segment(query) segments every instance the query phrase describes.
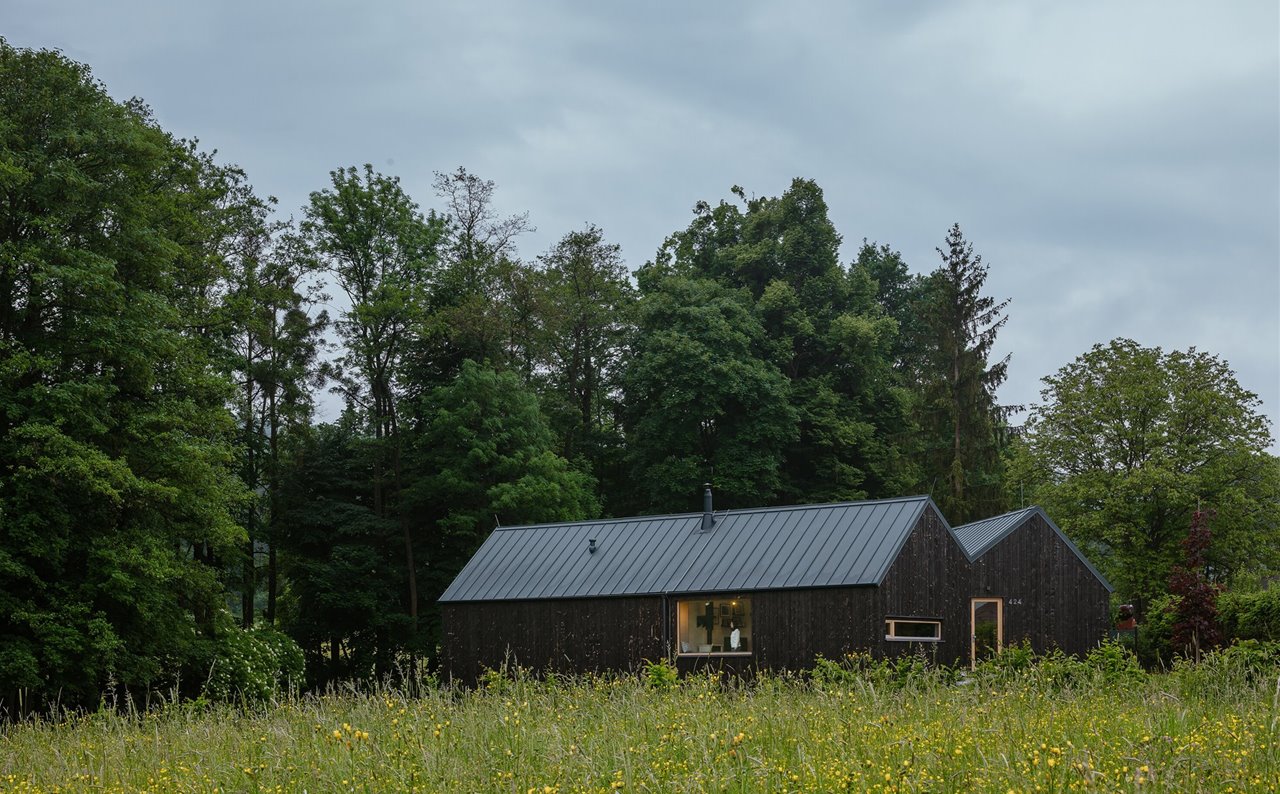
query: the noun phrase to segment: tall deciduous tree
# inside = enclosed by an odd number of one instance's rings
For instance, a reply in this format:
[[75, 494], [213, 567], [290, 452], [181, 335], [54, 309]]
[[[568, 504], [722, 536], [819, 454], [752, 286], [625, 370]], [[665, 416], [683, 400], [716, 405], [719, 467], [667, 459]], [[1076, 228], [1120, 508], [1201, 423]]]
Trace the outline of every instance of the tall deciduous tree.
[[924, 475], [943, 514], [956, 525], [998, 514], [1006, 508], [1001, 453], [1007, 441], [1005, 424], [1008, 409], [999, 404], [995, 392], [1007, 375], [1008, 356], [993, 363], [990, 359], [997, 334], [1008, 319], [1003, 313], [1009, 301], [998, 301], [982, 293], [988, 270], [966, 241], [958, 225], [952, 225], [943, 248], [938, 249], [943, 265], [929, 277], [926, 296], [921, 307], [929, 346], [924, 356], [918, 417], [924, 444]]
[[778, 486], [756, 496], [759, 501], [804, 502], [898, 495], [916, 477], [898, 447], [906, 428], [906, 396], [896, 385], [889, 358], [896, 338], [896, 324], [875, 302], [873, 283], [864, 274], [841, 267], [838, 257], [841, 239], [829, 217], [821, 188], [811, 180], [796, 179], [781, 197], [747, 198], [741, 187], [732, 188], [741, 205], [698, 203], [691, 226], [668, 239], [652, 264], [643, 269], [641, 287], [668, 273], [713, 280], [726, 287], [743, 290], [764, 334], [764, 343], [755, 354], [788, 380], [788, 405], [796, 419], [796, 432], [782, 449]]
[[[375, 516], [385, 519], [399, 515], [398, 497], [403, 484], [400, 403], [404, 388], [400, 378], [410, 338], [424, 318], [427, 294], [435, 272], [444, 225], [433, 213], [425, 218], [394, 177], [384, 176], [367, 164], [361, 173], [354, 168], [331, 172], [332, 188], [312, 193], [300, 230], [300, 249], [313, 264], [331, 273], [351, 303], [335, 325], [344, 344], [342, 386], [349, 404], [361, 407], [373, 436], [371, 491]], [[407, 591], [406, 608], [415, 628], [419, 607], [414, 544], [408, 520], [401, 516], [400, 527]]]
[[434, 558], [428, 573], [432, 594], [440, 594], [497, 524], [520, 524], [593, 518], [598, 509], [590, 477], [576, 470], [554, 451], [554, 437], [539, 409], [537, 399], [512, 372], [498, 372], [466, 360], [454, 381], [427, 394], [419, 413], [427, 418], [416, 439], [414, 469], [419, 474], [409, 495], [415, 519], [432, 528]]
[[241, 478], [252, 494], [244, 507], [244, 523], [248, 538], [240, 585], [242, 626], [251, 627], [258, 586], [257, 566], [258, 547], [265, 543], [267, 558], [265, 620], [274, 623], [278, 590], [278, 555], [272, 532], [278, 520], [282, 435], [299, 430], [309, 424], [312, 408], [311, 386], [318, 385], [317, 353], [323, 340], [319, 336], [328, 321], [327, 313], [313, 307], [324, 298], [307, 270], [307, 260], [283, 250], [287, 225], [269, 220], [273, 202], [258, 199], [238, 172], [228, 173], [229, 194], [236, 199], [228, 218], [222, 259], [225, 263], [225, 294], [218, 314], [220, 335], [225, 338], [226, 368], [237, 385], [233, 407], [240, 429]]
[[444, 200], [444, 233], [439, 247], [441, 264], [429, 295], [428, 309], [412, 357], [414, 387], [425, 391], [452, 381], [463, 361], [488, 362], [497, 367], [518, 367], [528, 376], [531, 365], [526, 348], [530, 340], [528, 268], [517, 259], [515, 245], [518, 236], [531, 230], [526, 213], [501, 218], [492, 202], [496, 185], [460, 168], [450, 174], [437, 173], [434, 184], [437, 196]]
[[618, 245], [606, 243], [602, 231], [593, 225], [566, 235], [540, 259], [543, 270], [538, 274], [536, 304], [540, 321], [540, 373], [538, 379], [543, 407], [561, 440], [562, 455], [572, 460], [580, 457], [588, 461], [599, 478], [616, 471], [622, 444], [621, 428], [618, 421], [622, 357], [631, 319], [630, 315], [634, 294]]
[[1042, 403], [1033, 408], [1025, 437], [1012, 456], [1009, 485], [1045, 507], [1091, 555], [1124, 596], [1143, 604], [1165, 592], [1171, 569], [1180, 557], [1178, 544], [1198, 505], [1215, 510], [1213, 542], [1206, 555], [1217, 581], [1228, 583], [1238, 574], [1267, 575], [1280, 569], [1280, 466], [1266, 450], [1273, 440], [1257, 396], [1241, 387], [1227, 364], [1213, 355], [1195, 350], [1166, 352], [1123, 338], [1097, 346], [1043, 381]]
[[634, 509], [669, 512], [686, 494], [689, 508], [695, 506], [702, 482], [713, 482], [724, 506], [756, 506], [773, 498], [781, 490], [783, 449], [795, 439], [797, 416], [789, 401], [789, 383], [762, 355], [767, 339], [758, 319], [752, 314], [750, 296], [707, 280], [670, 276], [648, 287], [638, 305], [638, 330], [624, 379], [626, 429], [636, 488]]
[[220, 181], [208, 158], [160, 130], [142, 103], [116, 104], [84, 67], [53, 53], [18, 50], [0, 40], [0, 698], [11, 706], [18, 690], [72, 704], [93, 703], [110, 677], [130, 687], [146, 688], [191, 659], [222, 594], [216, 571], [205, 562], [236, 552], [245, 538], [233, 515], [245, 492], [234, 476], [229, 384], [213, 367], [204, 300], [215, 292], [219, 271], [212, 220], [220, 213]]
[[376, 514], [368, 482], [369, 462], [364, 419], [353, 411], [347, 411], [334, 423], [321, 425], [287, 436], [288, 456], [280, 474], [273, 539], [280, 548], [282, 573], [290, 585], [281, 603], [280, 623], [305, 651], [309, 682], [317, 687], [345, 679], [368, 679], [374, 675], [389, 638], [406, 638], [410, 632], [410, 617], [403, 608], [403, 570], [398, 559], [387, 554], [384, 539], [400, 530], [396, 520]]

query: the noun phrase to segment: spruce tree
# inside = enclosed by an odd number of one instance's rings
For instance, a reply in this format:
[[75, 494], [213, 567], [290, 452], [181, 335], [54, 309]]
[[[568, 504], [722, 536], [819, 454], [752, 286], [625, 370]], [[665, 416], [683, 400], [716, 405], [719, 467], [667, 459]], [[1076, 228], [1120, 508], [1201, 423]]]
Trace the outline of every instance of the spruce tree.
[[925, 484], [950, 522], [960, 524], [998, 514], [1006, 508], [1003, 485], [1002, 449], [1007, 437], [1006, 419], [1009, 409], [996, 401], [996, 389], [1006, 379], [1009, 356], [991, 363], [990, 358], [998, 331], [1006, 324], [1008, 299], [999, 302], [981, 293], [988, 271], [956, 223], [949, 231], [944, 248], [937, 248], [943, 263], [929, 278], [920, 309], [926, 337], [917, 413], [924, 449]]

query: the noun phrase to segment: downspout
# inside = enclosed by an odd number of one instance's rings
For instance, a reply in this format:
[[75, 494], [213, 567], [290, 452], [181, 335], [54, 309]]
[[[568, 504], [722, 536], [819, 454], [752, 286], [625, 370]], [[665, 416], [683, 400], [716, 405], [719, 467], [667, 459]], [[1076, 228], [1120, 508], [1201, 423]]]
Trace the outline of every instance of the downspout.
[[670, 660], [674, 656], [670, 639], [670, 622], [669, 593], [665, 591], [662, 594], [662, 631], [663, 653], [665, 659]]

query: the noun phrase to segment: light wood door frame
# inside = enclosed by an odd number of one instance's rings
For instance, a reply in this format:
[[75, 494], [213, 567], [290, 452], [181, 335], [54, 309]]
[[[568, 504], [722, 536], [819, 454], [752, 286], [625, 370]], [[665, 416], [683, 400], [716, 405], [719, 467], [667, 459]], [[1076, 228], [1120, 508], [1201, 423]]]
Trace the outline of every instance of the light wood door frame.
[[1003, 648], [1003, 611], [1004, 597], [975, 597], [970, 599], [970, 651], [971, 667], [976, 668], [977, 658], [976, 629], [977, 631], [976, 616], [977, 610], [980, 604], [996, 604], [996, 642], [995, 649], [997, 653]]

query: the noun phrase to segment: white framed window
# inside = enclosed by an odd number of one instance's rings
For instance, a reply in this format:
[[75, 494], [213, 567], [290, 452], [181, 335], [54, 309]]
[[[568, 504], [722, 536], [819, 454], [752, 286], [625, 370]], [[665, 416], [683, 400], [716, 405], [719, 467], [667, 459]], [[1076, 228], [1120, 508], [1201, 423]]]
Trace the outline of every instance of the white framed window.
[[734, 654], [747, 655], [752, 654], [752, 619], [750, 598], [714, 596], [710, 597], [683, 599], [677, 601], [677, 650], [680, 655]]
[[941, 620], [931, 620], [895, 618], [887, 618], [885, 622], [885, 639], [892, 641], [927, 642], [941, 642]]

